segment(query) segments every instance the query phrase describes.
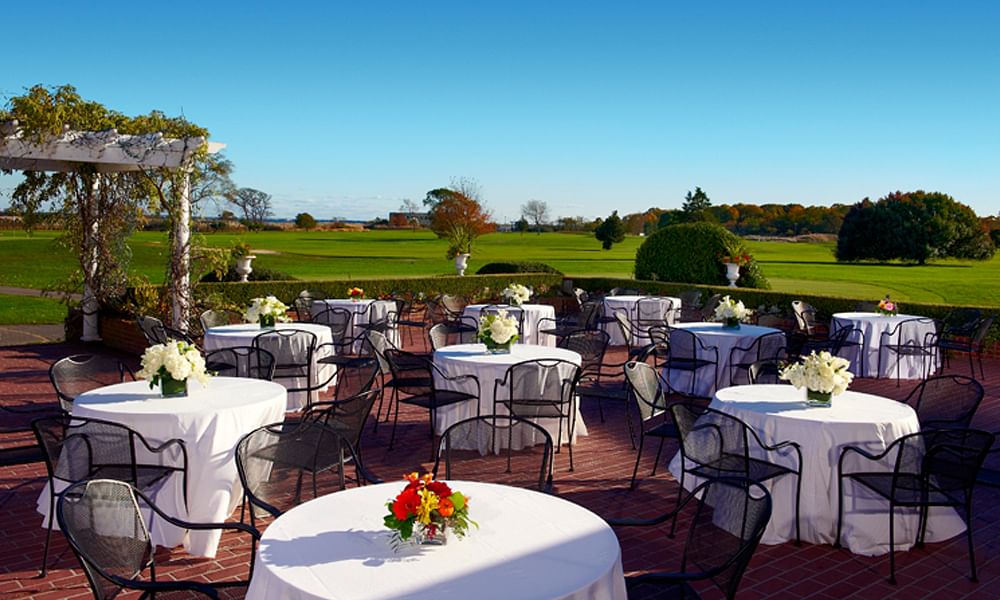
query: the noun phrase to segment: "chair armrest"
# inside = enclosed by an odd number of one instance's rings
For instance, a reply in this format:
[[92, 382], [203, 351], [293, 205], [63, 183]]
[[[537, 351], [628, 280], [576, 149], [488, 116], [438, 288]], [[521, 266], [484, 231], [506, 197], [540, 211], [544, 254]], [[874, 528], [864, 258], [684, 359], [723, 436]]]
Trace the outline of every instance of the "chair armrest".
[[151, 592], [180, 591], [190, 591], [200, 593], [210, 598], [219, 599], [218, 591], [209, 585], [191, 581], [187, 581], [165, 580], [147, 581], [123, 578], [118, 576], [111, 576], [112, 580], [125, 588]]

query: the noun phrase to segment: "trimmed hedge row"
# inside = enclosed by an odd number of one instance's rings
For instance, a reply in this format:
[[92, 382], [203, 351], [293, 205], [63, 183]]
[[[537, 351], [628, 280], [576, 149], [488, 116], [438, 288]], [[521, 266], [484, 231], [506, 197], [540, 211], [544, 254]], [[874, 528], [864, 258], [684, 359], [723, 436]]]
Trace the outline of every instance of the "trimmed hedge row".
[[215, 300], [219, 299], [237, 306], [247, 306], [254, 297], [273, 295], [289, 306], [302, 290], [307, 289], [323, 293], [330, 298], [345, 298], [348, 287], [361, 287], [369, 298], [392, 294], [404, 297], [412, 297], [421, 293], [428, 297], [444, 293], [458, 295], [484, 297], [499, 296], [499, 292], [509, 284], [515, 282], [528, 286], [540, 292], [551, 289], [558, 289], [562, 281], [561, 274], [529, 274], [477, 275], [464, 277], [452, 276], [442, 276], [427, 278], [317, 280], [276, 281], [237, 283], [202, 283], [195, 287], [195, 301], [200, 304], [209, 299]]
[[504, 262], [494, 262], [488, 263], [480, 268], [476, 273], [480, 275], [512, 273], [546, 273], [562, 275], [562, 273], [553, 267], [547, 264], [539, 262], [521, 261], [508, 261]]
[[[791, 302], [799, 299], [810, 304], [818, 310], [821, 317], [827, 317], [838, 312], [853, 312], [858, 302], [873, 300], [869, 298], [853, 298], [821, 296], [746, 288], [733, 289], [728, 287], [617, 278], [580, 277], [573, 279], [573, 285], [589, 292], [604, 292], [616, 287], [626, 287], [637, 288], [653, 295], [675, 295], [681, 291], [694, 289], [702, 291], [703, 301], [709, 296], [718, 293], [731, 295], [735, 299], [743, 301], [747, 307], [755, 310], [762, 305], [769, 307], [776, 305], [786, 313], [792, 314]], [[902, 302], [902, 312], [942, 320], [953, 309], [966, 306], [936, 304], [913, 302]], [[993, 325], [986, 339], [993, 342], [1000, 340], [1000, 318]], [[984, 314], [1000, 312], [994, 307], [968, 306], [982, 310]]]

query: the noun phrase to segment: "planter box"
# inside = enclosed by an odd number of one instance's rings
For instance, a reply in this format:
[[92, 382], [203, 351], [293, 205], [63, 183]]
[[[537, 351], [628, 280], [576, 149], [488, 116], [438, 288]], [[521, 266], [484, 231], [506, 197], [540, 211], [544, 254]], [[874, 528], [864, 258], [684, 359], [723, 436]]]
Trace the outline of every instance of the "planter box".
[[105, 346], [130, 354], [141, 356], [147, 345], [146, 339], [137, 323], [132, 319], [101, 314], [99, 320], [99, 332]]

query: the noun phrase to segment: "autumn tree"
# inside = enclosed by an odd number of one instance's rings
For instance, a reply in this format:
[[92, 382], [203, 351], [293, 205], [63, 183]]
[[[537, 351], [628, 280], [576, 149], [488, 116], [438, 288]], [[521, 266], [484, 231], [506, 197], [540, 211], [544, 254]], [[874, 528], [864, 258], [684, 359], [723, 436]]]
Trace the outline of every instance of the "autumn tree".
[[492, 220], [492, 215], [476, 200], [457, 190], [445, 188], [431, 191], [438, 192], [436, 201], [431, 211], [431, 229], [438, 237], [449, 240], [448, 257], [452, 258], [457, 255], [471, 252], [473, 241], [482, 235], [494, 231], [496, 227]]

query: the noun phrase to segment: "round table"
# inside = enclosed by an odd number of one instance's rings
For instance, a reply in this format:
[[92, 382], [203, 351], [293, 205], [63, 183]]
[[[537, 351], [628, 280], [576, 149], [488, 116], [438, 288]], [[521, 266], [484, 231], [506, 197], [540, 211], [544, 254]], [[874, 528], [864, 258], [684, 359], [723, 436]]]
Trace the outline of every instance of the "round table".
[[[676, 297], [656, 297], [633, 295], [621, 295], [617, 296], [608, 296], [603, 299], [603, 311], [605, 316], [612, 317], [617, 312], [624, 312], [629, 323], [635, 323], [637, 319], [636, 313], [638, 300], [642, 299], [651, 300], [659, 300], [663, 303], [670, 303], [670, 309], [667, 313], [667, 324], [673, 325], [679, 319], [682, 303], [681, 299]], [[603, 323], [603, 329], [609, 336], [609, 345], [614, 346], [626, 345], [626, 341], [617, 322]], [[640, 338], [631, 342], [640, 345], [650, 342], [648, 336], [636, 336]]]
[[[843, 446], [856, 446], [874, 454], [881, 453], [899, 437], [919, 431], [919, 423], [913, 409], [904, 403], [874, 395], [849, 391], [835, 397], [830, 408], [806, 407], [805, 392], [790, 385], [754, 385], [729, 387], [718, 391], [709, 407], [739, 418], [757, 433], [765, 444], [793, 441], [800, 444], [802, 453], [800, 521], [802, 541], [832, 544], [836, 536], [838, 501], [837, 465]], [[845, 486], [844, 520], [841, 543], [856, 554], [875, 555], [888, 553], [888, 502], [861, 486], [848, 482]], [[764, 482], [772, 493], [773, 512], [762, 541], [766, 544], [776, 544], [795, 539], [795, 476], [787, 475]], [[954, 510], [940, 507], [931, 509], [927, 530], [927, 541], [941, 541], [962, 533], [966, 525]], [[916, 538], [918, 520], [916, 510], [908, 513], [896, 508], [896, 537], [898, 550], [906, 550]], [[793, 452], [782, 454], [772, 452], [767, 454], [769, 460], [792, 466], [796, 460]], [[670, 471], [677, 476], [681, 473], [679, 452], [670, 463]], [[685, 477], [685, 487], [694, 486], [693, 477]], [[848, 460], [845, 468], [849, 470], [860, 466]]]
[[[751, 346], [757, 338], [768, 334], [781, 332], [779, 329], [742, 323], [738, 329], [723, 328], [723, 323], [701, 322], [693, 323], [679, 323], [671, 326], [675, 329], [682, 329], [693, 332], [708, 350], [712, 347], [718, 348], [718, 368], [717, 379], [713, 380], [714, 371], [711, 366], [704, 367], [696, 372], [670, 369], [666, 375], [673, 388], [684, 393], [691, 393], [692, 387], [691, 376], [696, 377], [692, 395], [708, 397], [719, 387], [729, 382], [729, 370], [731, 350], [736, 347], [746, 348]], [[701, 353], [698, 358], [715, 359], [714, 355], [709, 356]]]
[[403, 489], [404, 481], [349, 489], [312, 500], [283, 514], [267, 527], [260, 544], [247, 599], [328, 600], [438, 600], [442, 598], [513, 599], [625, 600], [626, 596], [618, 539], [605, 521], [585, 508], [557, 497], [524, 489], [485, 483], [454, 481], [448, 484], [470, 497], [470, 517], [478, 523], [462, 540], [451, 536], [443, 546], [415, 546], [408, 543], [395, 552], [390, 543], [390, 532], [384, 525], [385, 504]]
[[[254, 338], [268, 330], [261, 328], [258, 324], [246, 323], [213, 327], [205, 332], [203, 343], [206, 353], [219, 349], [238, 346], [252, 346]], [[297, 323], [277, 323], [275, 329], [280, 330], [302, 330], [316, 334], [316, 345], [329, 344], [333, 341], [330, 329], [325, 324]], [[335, 365], [316, 362], [321, 358], [330, 354], [333, 350], [329, 346], [321, 352], [314, 352], [312, 370], [313, 386], [328, 379], [337, 371]], [[304, 392], [288, 393], [287, 410], [298, 410], [307, 405], [309, 400]], [[288, 361], [299, 360], [306, 351], [305, 346], [300, 348], [288, 346], [289, 355], [275, 357], [278, 364]], [[305, 377], [299, 378], [281, 378], [276, 381], [288, 388], [306, 387]], [[311, 392], [311, 401], [317, 401], [321, 390]]]
[[[143, 380], [121, 383], [86, 392], [76, 397], [72, 410], [73, 417], [93, 418], [116, 422], [137, 430], [153, 447], [175, 438], [182, 440], [186, 447], [188, 466], [188, 496], [185, 510], [182, 481], [180, 475], [171, 475], [155, 495], [154, 502], [167, 513], [192, 522], [224, 522], [243, 498], [234, 456], [235, 448], [241, 437], [259, 427], [283, 421], [287, 391], [275, 382], [247, 378], [211, 377], [206, 387], [193, 380], [188, 381], [188, 396], [162, 398], [158, 387], [150, 389], [149, 382]], [[145, 514], [154, 544], [172, 548], [182, 543], [190, 554], [214, 558], [221, 534], [219, 530], [187, 532]], [[48, 491], [46, 487], [38, 501], [39, 512], [48, 516]]]
[[[928, 335], [935, 332], [935, 325], [931, 319], [914, 315], [899, 314], [890, 316], [885, 316], [872, 312], [845, 312], [832, 315], [831, 334], [843, 327], [853, 327], [861, 331], [863, 336], [863, 347], [859, 350], [855, 349], [850, 355], [851, 365], [850, 370], [857, 375], [861, 374], [861, 361], [863, 355], [864, 365], [864, 374], [869, 377], [886, 377], [895, 376], [897, 360], [899, 364], [899, 377], [907, 379], [919, 379], [932, 374], [938, 366], [933, 362], [928, 370], [926, 358], [917, 356], [901, 355], [882, 350], [881, 343], [882, 333], [893, 331], [901, 322], [911, 320], [920, 320], [912, 329], [908, 329], [909, 339], [897, 340], [893, 338], [892, 343], [899, 341], [916, 343], [924, 346]], [[879, 372], [879, 356], [881, 352], [881, 372]]]
[[[514, 344], [509, 354], [487, 354], [485, 345], [476, 343], [447, 346], [434, 352], [433, 361], [447, 376], [472, 374], [477, 376], [480, 384], [480, 400], [478, 410], [473, 402], [463, 402], [438, 409], [435, 430], [440, 435], [451, 425], [465, 419], [474, 417], [478, 414], [506, 414], [503, 406], [494, 406], [494, 381], [503, 379], [509, 367], [520, 362], [538, 359], [560, 359], [580, 367], [582, 360], [578, 353], [566, 349], [541, 346]], [[575, 443], [576, 436], [587, 435], [587, 429], [576, 403], [575, 410], [573, 439], [569, 437], [568, 427], [563, 426], [561, 440], [559, 434], [559, 423], [557, 419], [531, 419], [549, 432], [554, 444]], [[475, 393], [475, 387], [468, 382], [452, 382], [441, 380], [437, 383], [444, 389], [452, 389]], [[559, 374], [567, 378], [572, 374], [568, 368]], [[507, 440], [503, 439], [504, 448]]]
[[[555, 336], [539, 333], [539, 320], [544, 319], [555, 320], [556, 315], [554, 306], [539, 304], [524, 304], [519, 307], [497, 305], [501, 308], [508, 308], [513, 311], [519, 309], [523, 311], [522, 335], [518, 342], [520, 344], [542, 345], [551, 347], [557, 345]], [[478, 323], [482, 309], [491, 305], [483, 304], [467, 305], [463, 311], [463, 317], [467, 320]]]
[[[350, 299], [324, 299], [320, 300], [314, 300], [311, 309], [311, 314], [316, 316], [320, 311], [332, 308], [346, 309], [355, 313], [352, 323], [352, 337], [359, 337], [365, 332], [361, 326], [368, 324], [372, 316], [378, 321], [387, 319], [390, 312], [396, 312], [397, 306], [395, 302], [391, 300], [362, 299], [357, 301]], [[395, 346], [400, 347], [399, 330], [395, 327], [388, 331], [387, 337]], [[360, 341], [354, 349], [355, 353], [360, 351]]]

